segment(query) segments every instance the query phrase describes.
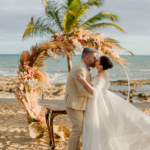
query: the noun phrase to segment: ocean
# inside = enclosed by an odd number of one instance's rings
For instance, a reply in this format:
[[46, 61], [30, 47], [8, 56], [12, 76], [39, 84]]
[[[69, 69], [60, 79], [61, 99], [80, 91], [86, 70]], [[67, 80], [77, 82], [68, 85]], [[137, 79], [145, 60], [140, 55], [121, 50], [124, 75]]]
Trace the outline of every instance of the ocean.
[[[128, 72], [129, 78], [130, 80], [145, 79], [150, 79], [150, 56], [134, 55], [136, 56], [121, 56], [125, 59], [131, 64], [127, 66], [129, 68]], [[65, 83], [67, 79], [68, 72], [67, 59], [66, 57], [60, 57], [60, 60], [57, 62], [51, 59], [46, 60], [46, 71], [49, 75], [51, 79], [52, 83]], [[18, 70], [18, 68], [20, 55], [15, 55], [11, 54], [7, 55], [1, 54], [0, 57], [0, 76], [16, 76], [18, 75], [14, 72]], [[126, 76], [124, 71], [122, 67], [114, 62], [114, 66], [112, 69], [108, 70], [110, 81], [112, 81], [126, 79]], [[72, 57], [72, 65], [75, 65], [81, 58], [81, 56], [79, 55]], [[97, 70], [96, 69], [92, 69], [91, 74], [92, 72], [92, 76], [94, 76], [97, 74]]]

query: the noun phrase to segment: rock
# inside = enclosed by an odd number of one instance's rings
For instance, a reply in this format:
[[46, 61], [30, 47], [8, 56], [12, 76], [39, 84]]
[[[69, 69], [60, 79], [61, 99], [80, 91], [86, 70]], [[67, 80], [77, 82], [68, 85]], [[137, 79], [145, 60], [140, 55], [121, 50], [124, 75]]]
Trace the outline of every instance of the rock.
[[133, 97], [137, 91], [133, 89], [129, 92], [132, 93]]
[[150, 95], [149, 95], [146, 93], [139, 93], [138, 97], [141, 98], [145, 99], [143, 100], [148, 100], [148, 98]]
[[[150, 84], [150, 80], [130, 80], [130, 85], [135, 87], [136, 86], [142, 86], [146, 84]], [[126, 80], [119, 80], [117, 81], [113, 81], [112, 80], [111, 85], [124, 85], [124, 86], [128, 85], [128, 81]]]
[[124, 90], [119, 90], [119, 92], [126, 96], [128, 95], [128, 91]]
[[132, 97], [131, 99], [130, 97], [129, 102], [131, 102], [132, 104], [133, 100]]
[[146, 93], [139, 93], [138, 97], [139, 95], [139, 97], [150, 96]]
[[15, 93], [16, 92], [15, 89], [11, 88], [9, 89], [9, 93]]

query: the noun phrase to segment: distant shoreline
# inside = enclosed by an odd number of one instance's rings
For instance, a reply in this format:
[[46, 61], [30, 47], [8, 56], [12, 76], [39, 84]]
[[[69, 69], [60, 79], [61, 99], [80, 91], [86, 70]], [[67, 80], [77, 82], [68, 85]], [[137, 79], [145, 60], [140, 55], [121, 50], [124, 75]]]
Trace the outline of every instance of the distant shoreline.
[[[0, 54], [0, 56], [5, 56], [5, 55], [9, 56], [9, 55], [13, 56], [11, 55], [18, 56], [22, 54]], [[133, 55], [136, 56], [150, 56], [150, 55]], [[123, 56], [133, 56], [131, 55], [120, 55]], [[81, 56], [81, 54], [76, 54], [77, 56]]]

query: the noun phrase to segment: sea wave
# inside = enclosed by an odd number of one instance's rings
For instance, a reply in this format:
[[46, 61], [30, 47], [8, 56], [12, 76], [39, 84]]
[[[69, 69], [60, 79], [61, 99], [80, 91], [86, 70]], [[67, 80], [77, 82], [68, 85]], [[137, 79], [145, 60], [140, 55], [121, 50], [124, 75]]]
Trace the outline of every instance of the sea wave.
[[[131, 57], [127, 58], [129, 63], [130, 61], [131, 63], [132, 64], [128, 66], [129, 70], [127, 70], [128, 72], [129, 78], [130, 80], [145, 79], [150, 79], [150, 67], [148, 61], [149, 63], [149, 57], [141, 56], [134, 56], [136, 57]], [[56, 83], [65, 82], [67, 81], [68, 73], [68, 68], [66, 59], [60, 57], [60, 61], [59, 62], [55, 62], [50, 60], [47, 61], [47, 64], [46, 69], [42, 69], [45, 71], [49, 74], [51, 80]], [[0, 76], [16, 76], [18, 75], [14, 72], [18, 70], [18, 62], [20, 55], [13, 56], [9, 55], [7, 56], [0, 55]], [[126, 76], [122, 66], [118, 65], [114, 63], [114, 65], [113, 69], [109, 69], [108, 72], [110, 79], [110, 81], [121, 80], [126, 80]], [[72, 57], [72, 66], [74, 66], [81, 58], [81, 56], [76, 56], [78, 57]], [[91, 69], [92, 77], [96, 75], [97, 74], [97, 70], [95, 69]]]
[[137, 71], [145, 72], [149, 71], [147, 72], [150, 72], [150, 69], [137, 69]]

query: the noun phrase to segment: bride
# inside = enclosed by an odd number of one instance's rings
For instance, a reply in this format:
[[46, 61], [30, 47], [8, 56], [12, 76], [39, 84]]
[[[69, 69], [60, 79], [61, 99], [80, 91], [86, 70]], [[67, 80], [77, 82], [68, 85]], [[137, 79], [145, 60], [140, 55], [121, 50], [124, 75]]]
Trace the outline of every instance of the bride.
[[105, 56], [101, 56], [97, 61], [94, 66], [98, 69], [98, 74], [91, 80], [91, 85], [84, 79], [84, 75], [76, 75], [76, 79], [83, 84], [89, 93], [93, 94], [93, 99], [90, 98], [88, 99], [87, 108], [84, 114], [83, 129], [83, 150], [150, 150], [150, 117], [145, 113], [140, 110], [122, 98], [107, 90], [110, 85], [109, 78], [107, 73], [107, 69], [113, 68], [113, 65], [109, 58]]

